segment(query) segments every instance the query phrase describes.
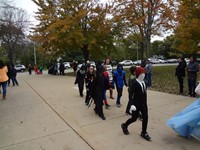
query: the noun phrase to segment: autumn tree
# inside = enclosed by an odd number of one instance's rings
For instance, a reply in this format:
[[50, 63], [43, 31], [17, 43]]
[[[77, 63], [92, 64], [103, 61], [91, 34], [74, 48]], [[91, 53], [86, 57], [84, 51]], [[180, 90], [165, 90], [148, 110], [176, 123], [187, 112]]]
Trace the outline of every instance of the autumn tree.
[[199, 42], [200, 44], [200, 1], [198, 0], [179, 0], [179, 7], [177, 19], [178, 23], [178, 25], [175, 31], [175, 35], [178, 39], [176, 43], [179, 50], [180, 51], [186, 53], [196, 53], [197, 49], [198, 50], [197, 46]]
[[39, 0], [32, 0], [38, 7], [38, 11], [36, 17], [40, 22], [34, 29], [35, 34], [31, 38], [41, 44], [41, 49], [44, 53], [57, 56], [66, 52], [67, 51], [77, 50], [81, 50], [83, 53], [85, 61], [92, 55], [93, 58], [99, 59], [99, 58], [109, 54], [112, 49], [114, 48], [112, 39], [111, 22], [107, 16], [110, 10], [109, 5], [105, 5], [93, 0], [57, 0], [53, 1], [45, 0], [47, 1]]
[[116, 26], [123, 30], [124, 35], [123, 36], [125, 37], [130, 34], [134, 34], [138, 36], [137, 41], [140, 45], [140, 50], [142, 60], [143, 58], [144, 52], [146, 49], [146, 58], [150, 57], [150, 45], [152, 36], [157, 35], [163, 35], [161, 34], [166, 33], [172, 29], [173, 29], [174, 25], [174, 18], [176, 11], [175, 1], [173, 0], [166, 0], [168, 1], [162, 0], [114, 0], [113, 4], [114, 6], [113, 15], [115, 23], [116, 21]]
[[25, 30], [28, 24], [28, 19], [26, 12], [22, 9], [17, 8], [12, 5], [12, 4], [4, 2], [1, 2], [0, 8], [1, 6], [0, 13], [0, 38], [2, 47], [6, 50], [6, 54], [8, 54], [8, 58], [10, 62], [14, 64], [15, 62], [15, 58], [17, 51], [16, 47], [18, 43], [19, 44], [22, 43], [24, 38], [25, 38]]

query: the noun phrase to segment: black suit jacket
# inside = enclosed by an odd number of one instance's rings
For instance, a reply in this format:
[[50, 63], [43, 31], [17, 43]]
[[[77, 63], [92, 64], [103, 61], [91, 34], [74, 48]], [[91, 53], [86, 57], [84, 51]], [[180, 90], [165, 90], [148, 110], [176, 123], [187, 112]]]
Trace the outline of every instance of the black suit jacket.
[[147, 94], [146, 89], [146, 85], [145, 83], [145, 88], [143, 92], [142, 89], [142, 88], [140, 84], [136, 79], [132, 84], [129, 91], [129, 97], [130, 103], [131, 105], [135, 105], [138, 109], [142, 107], [147, 106]]

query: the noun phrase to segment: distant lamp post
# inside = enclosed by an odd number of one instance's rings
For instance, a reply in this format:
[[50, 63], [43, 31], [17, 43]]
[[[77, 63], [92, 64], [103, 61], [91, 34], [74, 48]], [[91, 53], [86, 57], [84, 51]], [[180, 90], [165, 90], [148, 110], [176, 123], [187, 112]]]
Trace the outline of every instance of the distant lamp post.
[[35, 42], [34, 43], [34, 60], [35, 66], [37, 64], [36, 57], [36, 53]]

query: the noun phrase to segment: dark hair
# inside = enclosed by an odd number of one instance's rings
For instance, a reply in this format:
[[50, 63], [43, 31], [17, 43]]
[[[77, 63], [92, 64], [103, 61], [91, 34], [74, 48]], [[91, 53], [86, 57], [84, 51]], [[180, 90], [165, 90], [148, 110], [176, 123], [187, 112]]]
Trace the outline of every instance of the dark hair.
[[180, 58], [183, 62], [185, 60], [184, 57], [180, 57]]
[[111, 64], [112, 63], [110, 58], [106, 58], [105, 57], [104, 64], [106, 64], [106, 60], [108, 59], [109, 60], [109, 64]]
[[134, 73], [136, 69], [136, 66], [134, 65], [129, 68], [131, 73]]
[[5, 65], [5, 64], [1, 59], [0, 61], [0, 69], [2, 69]]
[[192, 55], [191, 54], [190, 59], [192, 56], [194, 63], [196, 61], [196, 57]]
[[121, 67], [123, 70], [123, 65], [122, 64], [118, 64], [117, 67], [117, 69]]

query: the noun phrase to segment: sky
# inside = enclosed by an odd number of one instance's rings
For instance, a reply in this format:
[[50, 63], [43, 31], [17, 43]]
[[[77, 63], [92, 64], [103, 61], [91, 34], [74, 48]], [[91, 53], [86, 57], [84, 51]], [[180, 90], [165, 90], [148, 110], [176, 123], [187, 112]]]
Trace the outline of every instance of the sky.
[[[37, 24], [37, 21], [34, 17], [34, 12], [38, 11], [37, 10], [37, 5], [33, 2], [31, 1], [33, 0], [12, 0], [14, 4], [18, 7], [23, 9], [27, 11], [27, 12], [30, 17], [31, 24]], [[163, 40], [163, 37], [159, 37], [157, 36], [153, 38], [152, 37], [152, 41], [159, 40]], [[107, 0], [99, 0], [102, 2], [109, 1]]]

